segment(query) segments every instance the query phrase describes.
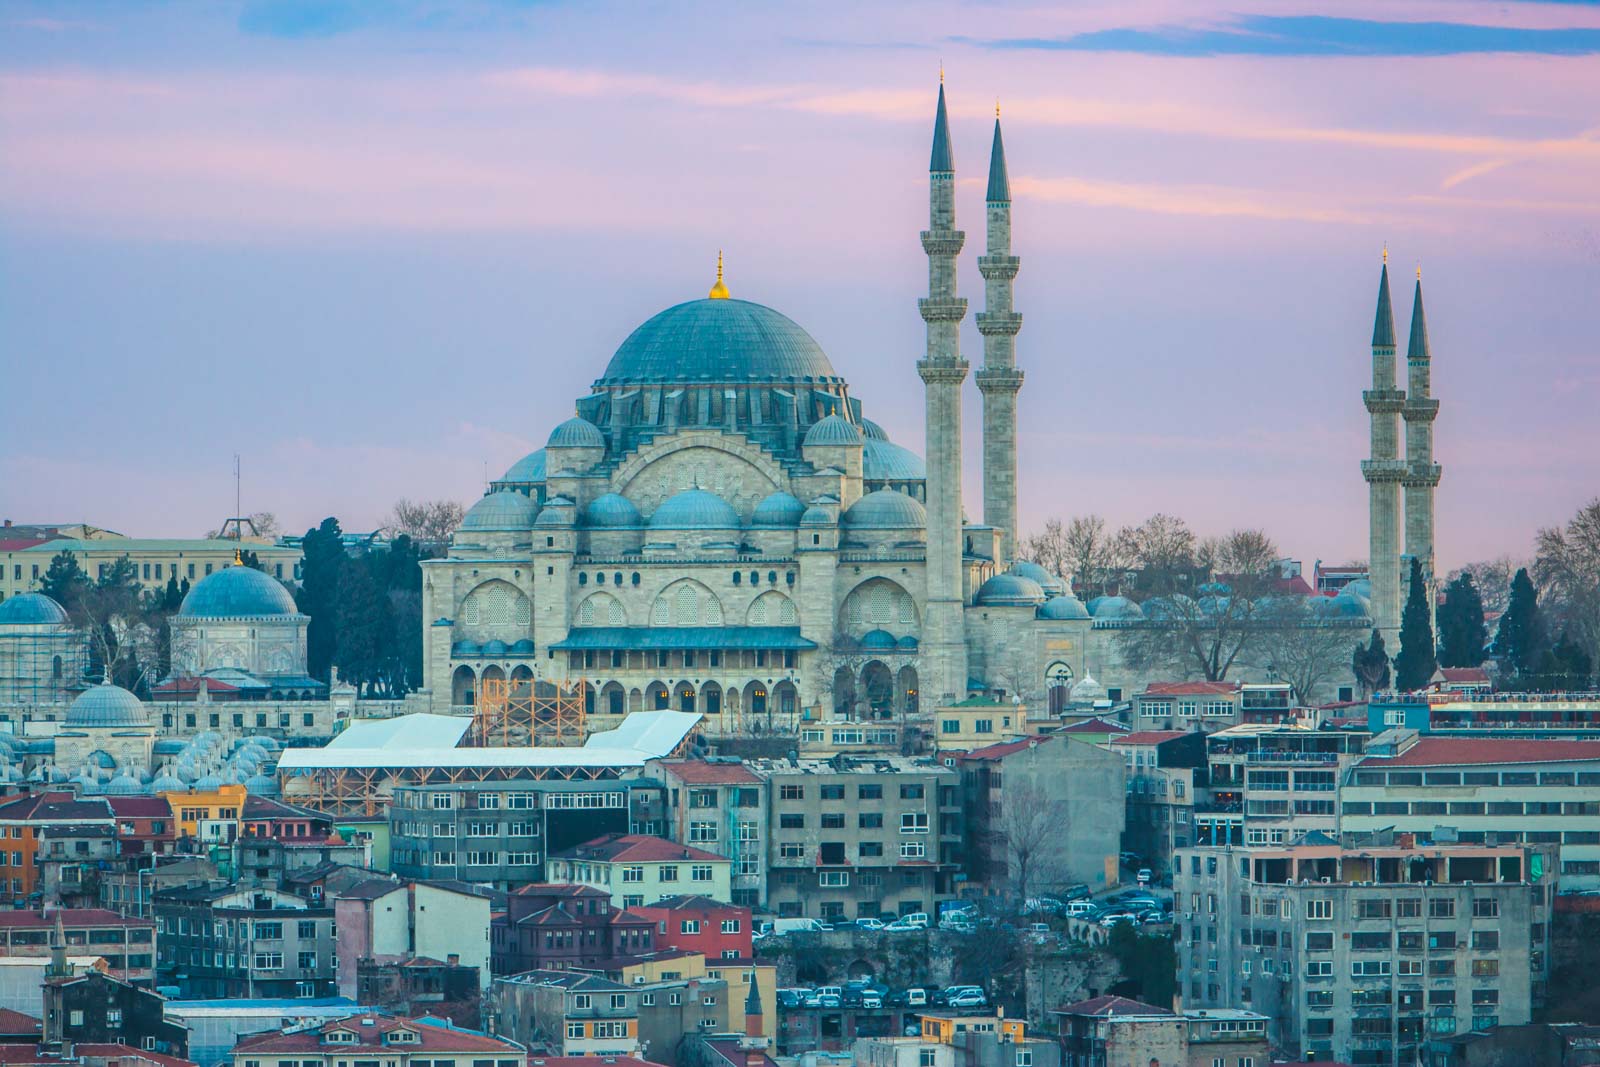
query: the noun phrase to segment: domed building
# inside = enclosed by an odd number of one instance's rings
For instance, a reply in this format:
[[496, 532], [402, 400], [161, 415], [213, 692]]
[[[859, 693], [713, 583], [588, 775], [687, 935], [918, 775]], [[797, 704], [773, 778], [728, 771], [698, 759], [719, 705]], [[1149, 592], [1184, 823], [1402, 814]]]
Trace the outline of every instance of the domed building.
[[[307, 675], [306, 633], [310, 617], [300, 613], [288, 588], [273, 577], [243, 564], [236, 553], [235, 564], [214, 572], [194, 584], [171, 619], [173, 674], [154, 690], [161, 699], [195, 699], [203, 687], [208, 700], [323, 700], [328, 687]], [[511, 491], [487, 495], [473, 510], [508, 510], [504, 497], [515, 501], [515, 519], [503, 520], [525, 524], [532, 521], [527, 498]]]
[[84, 633], [73, 626], [67, 613], [55, 600], [41, 593], [20, 593], [0, 602], [0, 703], [35, 704], [67, 703], [86, 685], [83, 675], [88, 662], [88, 644]]
[[72, 702], [54, 738], [53, 761], [59, 767], [94, 766], [126, 776], [130, 771], [150, 766], [156, 731], [149, 709], [131, 692], [113, 684], [103, 682], [86, 690]]

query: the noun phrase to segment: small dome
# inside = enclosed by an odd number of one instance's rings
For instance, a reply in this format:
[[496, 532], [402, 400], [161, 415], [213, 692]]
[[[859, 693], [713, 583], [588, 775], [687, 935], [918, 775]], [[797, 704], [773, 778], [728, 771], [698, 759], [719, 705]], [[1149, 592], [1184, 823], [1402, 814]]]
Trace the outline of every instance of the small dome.
[[102, 683], [77, 697], [67, 711], [65, 722], [66, 727], [139, 727], [150, 725], [148, 712], [136, 696], [129, 691], [108, 683]]
[[127, 795], [141, 793], [143, 788], [139, 780], [127, 774], [119, 774], [111, 779], [106, 788], [106, 792], [117, 795]]
[[1078, 702], [1089, 702], [1107, 699], [1108, 695], [1107, 690], [1088, 673], [1083, 678], [1071, 685], [1069, 692], [1072, 700]]
[[1144, 617], [1143, 609], [1136, 603], [1123, 596], [1105, 596], [1095, 598], [1087, 605], [1093, 619], [1120, 620], [1138, 620]]
[[1033, 580], [1005, 572], [990, 578], [981, 585], [976, 594], [976, 603], [981, 605], [1004, 606], [1029, 606], [1043, 604], [1046, 598], [1042, 587]]
[[585, 508], [584, 521], [589, 527], [606, 528], [630, 528], [642, 525], [642, 517], [637, 507], [625, 497], [617, 493], [611, 492], [597, 497]]
[[606, 442], [603, 434], [594, 424], [580, 417], [572, 417], [560, 424], [551, 432], [546, 448], [605, 448]]
[[0, 626], [23, 625], [61, 625], [69, 622], [68, 615], [58, 602], [46, 595], [39, 593], [21, 593], [0, 602]]
[[505, 530], [526, 531], [532, 527], [536, 511], [536, 507], [532, 500], [524, 494], [507, 490], [502, 490], [486, 494], [466, 512], [461, 525], [462, 530]]
[[863, 441], [861, 433], [856, 427], [839, 414], [830, 414], [813, 425], [804, 437], [804, 446], [822, 446], [826, 447], [847, 446], [860, 446]]
[[855, 502], [844, 513], [840, 522], [847, 527], [877, 529], [924, 529], [926, 525], [926, 511], [922, 504], [900, 491], [884, 489], [867, 494]]
[[1360, 619], [1370, 617], [1370, 605], [1367, 599], [1359, 595], [1348, 593], [1348, 587], [1333, 598], [1321, 598], [1327, 602], [1322, 609], [1325, 618]]
[[201, 579], [184, 598], [178, 612], [179, 616], [210, 618], [275, 616], [291, 616], [299, 613], [289, 590], [280, 582], [249, 566], [235, 565], [213, 573]]
[[1212, 618], [1223, 617], [1227, 616], [1233, 604], [1232, 597], [1224, 595], [1209, 595], [1200, 597], [1198, 606], [1203, 616]]
[[906, 635], [898, 639], [896, 643], [896, 649], [903, 651], [916, 651], [920, 645], [917, 638], [910, 635]]
[[793, 527], [799, 524], [806, 511], [805, 505], [797, 498], [787, 492], [779, 491], [771, 494], [758, 503], [753, 513], [752, 527]]
[[1012, 563], [1007, 572], [1037, 582], [1048, 596], [1052, 597], [1067, 593], [1066, 583], [1058, 576], [1036, 562], [1023, 560]]
[[546, 480], [546, 452], [542, 448], [528, 454], [508, 468], [500, 480], [505, 483], [540, 484]]
[[491, 639], [482, 645], [482, 651], [483, 655], [491, 657], [502, 657], [506, 655], [508, 651], [508, 647], [505, 642], [497, 639]]
[[576, 521], [574, 512], [575, 502], [565, 496], [557, 496], [547, 500], [545, 507], [539, 511], [534, 525], [542, 527], [561, 527], [573, 525]]
[[664, 501], [649, 518], [650, 529], [688, 530], [693, 529], [739, 529], [741, 525], [738, 514], [726, 501], [712, 493], [699, 489], [690, 489], [678, 493]]
[[510, 654], [516, 656], [534, 655], [535, 649], [534, 641], [525, 637], [514, 642], [509, 649]]
[[870, 481], [923, 481], [927, 475], [924, 460], [911, 450], [888, 441], [869, 437], [863, 449], [863, 479]]
[[188, 787], [182, 780], [169, 773], [163, 773], [154, 779], [150, 784], [151, 791], [155, 793], [174, 792], [186, 792]]
[[209, 774], [196, 780], [192, 784], [192, 789], [197, 792], [214, 792], [220, 789], [223, 783], [219, 777], [213, 774]]
[[861, 430], [865, 438], [869, 441], [877, 441], [884, 442], [888, 441], [888, 436], [881, 426], [874, 421], [863, 418], [860, 423]]
[[896, 648], [896, 640], [893, 635], [882, 629], [875, 629], [862, 636], [859, 643], [861, 650], [892, 650]]
[[1075, 597], [1068, 594], [1052, 596], [1038, 609], [1037, 616], [1042, 619], [1053, 620], [1088, 620], [1091, 616], [1085, 605]]
[[1192, 599], [1183, 594], [1175, 594], [1170, 597], [1155, 597], [1145, 601], [1142, 606], [1145, 618], [1154, 621], [1165, 621], [1192, 617], [1192, 613], [1196, 605]]
[[800, 524], [804, 526], [830, 526], [834, 524], [833, 514], [825, 507], [814, 504], [805, 510], [801, 517]]
[[262, 774], [255, 774], [245, 779], [244, 784], [247, 793], [255, 795], [262, 795], [277, 796], [280, 791], [278, 781], [273, 777]]
[[1368, 578], [1360, 578], [1347, 583], [1340, 591], [1370, 599], [1371, 595], [1371, 584]]
[[98, 793], [102, 791], [102, 786], [99, 779], [85, 771], [70, 781], [78, 785], [82, 793]]

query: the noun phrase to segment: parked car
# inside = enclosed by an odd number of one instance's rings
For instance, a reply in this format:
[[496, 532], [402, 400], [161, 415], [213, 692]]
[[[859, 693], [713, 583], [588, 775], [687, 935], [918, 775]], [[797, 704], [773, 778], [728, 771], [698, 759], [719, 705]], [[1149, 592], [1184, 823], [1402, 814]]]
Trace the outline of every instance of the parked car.
[[1151, 882], [1153, 878], [1153, 871], [1148, 867], [1138, 869], [1136, 876], [1136, 880], [1140, 886], [1148, 886]]
[[815, 991], [820, 1007], [843, 1007], [843, 989], [838, 985], [818, 987]]
[[870, 918], [859, 918], [854, 921], [854, 926], [859, 929], [874, 931], [881, 931], [886, 925], [881, 919]]
[[924, 912], [915, 912], [901, 915], [897, 921], [915, 925], [921, 928], [928, 928], [930, 921], [928, 914]]
[[967, 1009], [974, 1008], [981, 1008], [987, 1006], [987, 999], [981, 990], [968, 989], [947, 998], [948, 1007]]
[[1141, 918], [1142, 925], [1156, 925], [1170, 923], [1172, 920], [1170, 914], [1156, 911], [1150, 911], [1143, 914]]
[[884, 995], [877, 990], [869, 988], [861, 991], [861, 1007], [865, 1009], [880, 1009], [884, 1007]]
[[887, 1003], [892, 1006], [913, 1007], [919, 1007], [928, 1005], [928, 991], [920, 987], [910, 987], [894, 993], [887, 997]]
[[1125, 851], [1120, 853], [1120, 859], [1123, 866], [1132, 869], [1139, 863], [1141, 858], [1136, 853]]
[[1083, 899], [1087, 899], [1092, 896], [1092, 892], [1087, 884], [1079, 883], [1067, 887], [1062, 894], [1063, 899], [1068, 903]]
[[1063, 907], [1063, 901], [1050, 897], [1039, 897], [1026, 899], [1022, 910], [1024, 914], [1030, 914], [1042, 912], [1054, 914], [1059, 914]]
[[1031, 940], [1038, 944], [1043, 944], [1052, 938], [1053, 932], [1048, 923], [1036, 922], [1029, 925], [1027, 932]]
[[811, 993], [808, 988], [779, 988], [776, 994], [777, 1002], [780, 1007], [793, 1008], [803, 1006], [805, 995]]
[[1132, 925], [1137, 923], [1136, 917], [1131, 913], [1123, 911], [1109, 913], [1099, 918], [1099, 925], [1108, 929], [1120, 924]]
[[1080, 899], [1071, 901], [1067, 906], [1066, 914], [1070, 917], [1083, 918], [1092, 916], [1100, 910], [1098, 905], [1089, 900]]
[[903, 919], [898, 919], [882, 928], [884, 933], [923, 932], [927, 925], [908, 922]]

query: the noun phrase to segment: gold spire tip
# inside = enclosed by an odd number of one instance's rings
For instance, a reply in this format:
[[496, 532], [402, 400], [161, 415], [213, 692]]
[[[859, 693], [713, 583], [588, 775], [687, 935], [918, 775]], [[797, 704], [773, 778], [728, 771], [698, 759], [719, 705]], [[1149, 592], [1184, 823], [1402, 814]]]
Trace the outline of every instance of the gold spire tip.
[[1000, 118], [1001, 108], [1000, 101], [997, 97], [995, 105], [995, 115], [998, 120]]
[[720, 248], [718, 252], [716, 278], [715, 282], [708, 295], [710, 299], [729, 299], [729, 292], [723, 280], [723, 255]]
[[943, 85], [945, 79], [943, 62], [942, 63], [942, 58], [939, 64], [939, 80], [941, 85]]
[[1419, 263], [1416, 268], [1416, 278], [1419, 283], [1422, 276], [1422, 271]]
[[238, 566], [242, 565], [242, 557], [241, 550], [236, 546], [234, 560], [234, 565]]
[[1386, 241], [1383, 246], [1382, 253], [1382, 261], [1385, 265], [1387, 262], [1387, 246]]

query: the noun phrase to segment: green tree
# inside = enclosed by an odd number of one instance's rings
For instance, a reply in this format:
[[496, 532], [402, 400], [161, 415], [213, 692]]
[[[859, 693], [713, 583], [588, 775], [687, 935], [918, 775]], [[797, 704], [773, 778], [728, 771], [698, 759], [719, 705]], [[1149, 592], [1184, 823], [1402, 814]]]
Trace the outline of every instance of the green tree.
[[241, 550], [239, 556], [241, 565], [264, 572], [264, 568], [261, 564], [256, 550]]
[[1420, 562], [1413, 557], [1411, 564], [1408, 595], [1402, 614], [1400, 636], [1400, 650], [1395, 659], [1395, 675], [1397, 688], [1402, 691], [1415, 691], [1426, 687], [1437, 668], [1437, 664], [1432, 629], [1428, 587], [1424, 579]]
[[365, 557], [344, 559], [337, 610], [338, 633], [335, 660], [342, 679], [365, 690], [367, 696], [381, 690], [387, 695], [391, 690], [390, 682], [394, 674], [395, 632], [389, 597], [374, 579], [369, 561]]
[[1108, 951], [1117, 959], [1124, 979], [1110, 988], [1109, 992], [1129, 997], [1160, 1007], [1172, 1005], [1176, 991], [1177, 958], [1171, 935], [1147, 935], [1131, 924], [1120, 923], [1112, 927], [1106, 943]]
[[83, 595], [92, 585], [88, 576], [82, 569], [73, 553], [66, 551], [55, 553], [41, 583], [40, 591], [55, 600], [70, 612], [74, 610]]
[[1484, 661], [1488, 639], [1482, 600], [1470, 573], [1462, 570], [1447, 587], [1445, 601], [1438, 611], [1440, 665], [1448, 667], [1476, 667]]
[[308, 672], [315, 678], [328, 682], [339, 644], [339, 607], [341, 596], [341, 584], [346, 556], [342, 542], [340, 525], [336, 518], [329, 517], [307, 532], [303, 540], [302, 582], [296, 596], [298, 608], [310, 618], [307, 633]]
[[1389, 657], [1381, 634], [1375, 627], [1366, 646], [1359, 642], [1355, 646], [1351, 666], [1352, 672], [1367, 693], [1373, 693], [1389, 687], [1390, 679]]
[[1538, 673], [1537, 687], [1542, 689], [1559, 690], [1583, 690], [1589, 688], [1593, 667], [1592, 661], [1582, 647], [1564, 630], [1555, 645], [1544, 652]]
[[1541, 664], [1548, 644], [1548, 637], [1540, 609], [1537, 592], [1526, 568], [1520, 568], [1513, 577], [1507, 609], [1500, 618], [1495, 641], [1495, 651], [1499, 671], [1504, 677], [1522, 679], [1534, 675]]

